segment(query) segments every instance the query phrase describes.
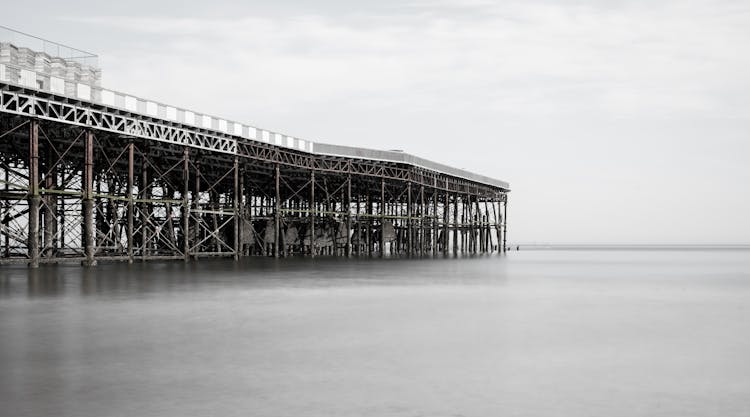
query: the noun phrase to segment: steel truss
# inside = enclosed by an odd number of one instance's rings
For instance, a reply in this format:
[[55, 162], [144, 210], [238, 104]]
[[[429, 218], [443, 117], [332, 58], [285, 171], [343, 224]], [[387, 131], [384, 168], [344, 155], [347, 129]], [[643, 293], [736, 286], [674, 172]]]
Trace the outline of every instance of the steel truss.
[[41, 263], [75, 261], [91, 266], [102, 260], [188, 259], [212, 256], [239, 257], [253, 255], [278, 256], [307, 255], [428, 255], [503, 251], [506, 246], [507, 222], [507, 190], [406, 164], [313, 154], [143, 116], [0, 84], [0, 263], [25, 262], [34, 267]]

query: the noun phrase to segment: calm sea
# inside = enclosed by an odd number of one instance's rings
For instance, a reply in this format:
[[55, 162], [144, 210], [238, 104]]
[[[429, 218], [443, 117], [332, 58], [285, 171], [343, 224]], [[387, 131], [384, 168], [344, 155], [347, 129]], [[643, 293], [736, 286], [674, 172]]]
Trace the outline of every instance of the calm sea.
[[88, 270], [73, 266], [44, 267], [34, 271], [9, 266], [0, 267], [0, 416], [35, 416], [539, 416], [750, 416], [750, 251], [746, 250], [580, 250], [511, 252], [505, 256], [429, 260], [251, 259], [244, 262], [210, 261], [191, 264], [102, 265]]

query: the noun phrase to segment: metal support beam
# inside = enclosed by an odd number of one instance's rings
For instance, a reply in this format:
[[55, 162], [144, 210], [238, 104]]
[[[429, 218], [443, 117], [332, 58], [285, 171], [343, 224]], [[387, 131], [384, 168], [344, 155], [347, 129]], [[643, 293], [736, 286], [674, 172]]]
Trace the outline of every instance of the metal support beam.
[[310, 174], [310, 245], [309, 254], [313, 259], [315, 256], [316, 235], [315, 226], [316, 209], [315, 196], [315, 188], [316, 184], [315, 177], [315, 172], [313, 169]]
[[[189, 262], [190, 244], [190, 233], [189, 229], [190, 221], [189, 181], [190, 169], [189, 170], [190, 153], [188, 147], [183, 147], [183, 161], [182, 178], [183, 182], [182, 197], [182, 219], [183, 239], [182, 243], [183, 253], [183, 258], [184, 262]], [[131, 162], [131, 170], [132, 168], [132, 160]]]
[[345, 254], [347, 257], [351, 256], [351, 244], [352, 246], [351, 237], [352, 230], [351, 215], [351, 175], [347, 175], [347, 187], [346, 196], [344, 204], [346, 215], [346, 241]]
[[412, 254], [413, 244], [412, 218], [413, 209], [412, 204], [412, 186], [411, 182], [408, 182], [407, 187], [407, 254], [410, 258]]
[[83, 266], [94, 266], [97, 262], [95, 258], [95, 245], [94, 236], [95, 232], [94, 225], [94, 211], [93, 188], [93, 144], [94, 136], [92, 131], [86, 131], [85, 136], [84, 151], [85, 161], [84, 159], [83, 192], [83, 230], [84, 250], [85, 258], [83, 262]]
[[432, 200], [432, 240], [431, 238], [432, 255], [436, 257], [438, 250], [439, 223], [438, 210], [438, 197], [439, 197], [437, 189], [433, 187]]
[[418, 238], [418, 242], [419, 254], [420, 256], [424, 255], [425, 249], [425, 226], [424, 228], [426, 205], [425, 207], [424, 192], [424, 186], [420, 184], [420, 194], [419, 211]]
[[503, 221], [503, 252], [506, 252], [507, 248], [506, 239], [507, 241], [507, 204], [508, 206], [507, 193], [504, 197], [503, 206], [504, 209], [502, 223]]
[[280, 208], [281, 210], [280, 198], [280, 169], [279, 164], [275, 164], [275, 211], [274, 215], [275, 239], [274, 257], [279, 259], [280, 251], [280, 227], [281, 215]]
[[239, 201], [240, 197], [239, 176], [239, 162], [237, 156], [234, 159], [234, 185], [233, 196], [234, 238], [233, 244], [234, 252], [234, 259], [238, 261], [240, 250], [240, 238], [239, 234], [240, 230], [240, 222]]
[[442, 248], [443, 254], [445, 257], [448, 253], [449, 240], [449, 236], [450, 210], [450, 197], [448, 191], [448, 184], [446, 180], [445, 187], [446, 190], [444, 194], [443, 209], [443, 233]]
[[39, 183], [39, 146], [38, 142], [39, 134], [39, 125], [37, 120], [31, 120], [29, 127], [29, 165], [28, 169], [29, 173], [28, 177], [29, 183], [28, 195], [29, 213], [28, 236], [28, 248], [29, 266], [35, 268], [39, 266], [39, 212], [40, 206]]
[[379, 212], [380, 210], [380, 230], [379, 255], [382, 259], [385, 255], [385, 248], [386, 244], [385, 237], [385, 206], [386, 208], [385, 199], [385, 179], [381, 178], [380, 201]]
[[458, 254], [458, 237], [459, 232], [458, 221], [458, 208], [459, 200], [458, 193], [454, 194], [453, 205], [453, 254], [456, 255]]

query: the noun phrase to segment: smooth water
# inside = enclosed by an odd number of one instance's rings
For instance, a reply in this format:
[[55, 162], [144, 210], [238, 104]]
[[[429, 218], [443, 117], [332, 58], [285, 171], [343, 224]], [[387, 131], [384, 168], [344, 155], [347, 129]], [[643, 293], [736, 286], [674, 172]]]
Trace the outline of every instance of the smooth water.
[[44, 267], [37, 270], [5, 266], [0, 268], [0, 416], [513, 416], [750, 416], [750, 250], [631, 251], [521, 251], [502, 256], [431, 260], [251, 259], [238, 264], [228, 261], [134, 265], [112, 264], [87, 270], [72, 266]]

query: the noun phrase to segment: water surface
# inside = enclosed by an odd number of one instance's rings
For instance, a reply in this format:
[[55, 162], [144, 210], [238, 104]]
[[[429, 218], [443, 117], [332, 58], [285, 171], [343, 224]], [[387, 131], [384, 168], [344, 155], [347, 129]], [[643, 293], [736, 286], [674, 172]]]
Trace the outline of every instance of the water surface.
[[220, 261], [136, 265], [110, 264], [87, 270], [76, 266], [44, 267], [33, 271], [18, 267], [0, 266], [0, 416], [13, 416], [500, 416], [750, 416], [750, 252], [741, 250], [577, 251], [514, 251], [505, 256], [429, 260], [251, 259], [239, 263]]

